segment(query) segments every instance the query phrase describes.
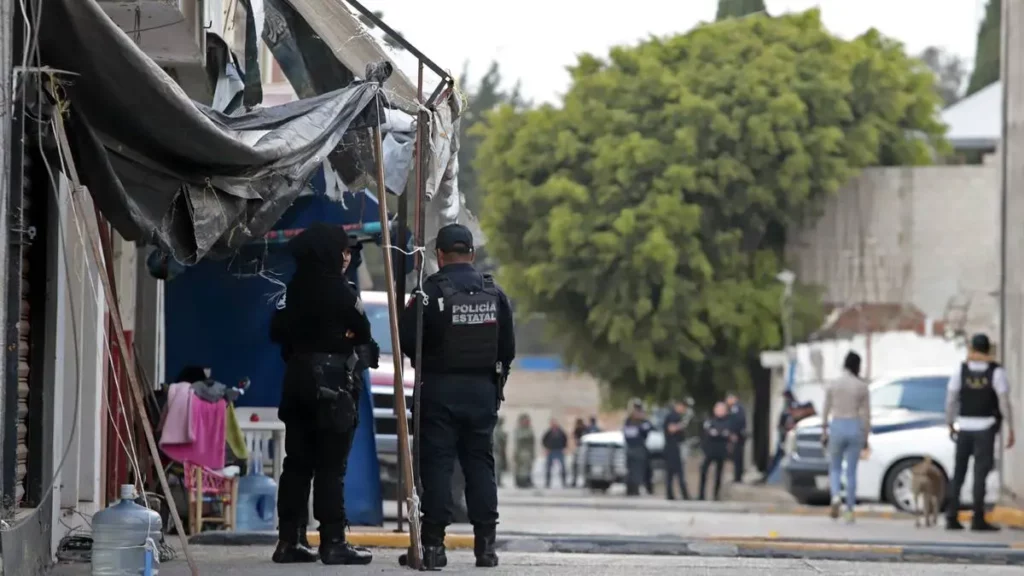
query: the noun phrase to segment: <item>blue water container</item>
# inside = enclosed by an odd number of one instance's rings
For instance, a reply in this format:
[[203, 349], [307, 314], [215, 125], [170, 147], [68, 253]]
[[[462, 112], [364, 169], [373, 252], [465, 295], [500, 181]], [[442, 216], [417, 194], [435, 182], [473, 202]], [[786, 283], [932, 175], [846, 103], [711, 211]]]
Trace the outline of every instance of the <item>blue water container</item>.
[[261, 452], [257, 451], [250, 456], [249, 470], [248, 474], [239, 479], [236, 518], [236, 531], [243, 532], [268, 532], [276, 530], [276, 516], [277, 486], [275, 481], [263, 473]]
[[162, 520], [159, 513], [134, 503], [134, 485], [121, 485], [121, 501], [95, 514], [92, 520], [92, 533], [93, 543], [91, 561], [91, 575], [96, 576], [154, 576], [158, 574], [159, 554], [155, 543], [160, 539]]

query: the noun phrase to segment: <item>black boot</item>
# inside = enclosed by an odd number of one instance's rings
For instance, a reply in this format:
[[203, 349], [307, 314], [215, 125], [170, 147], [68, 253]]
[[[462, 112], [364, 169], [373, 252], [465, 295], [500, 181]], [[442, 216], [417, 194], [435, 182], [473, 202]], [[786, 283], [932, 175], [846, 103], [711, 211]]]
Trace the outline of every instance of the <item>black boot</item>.
[[321, 542], [319, 549], [321, 562], [326, 565], [366, 565], [372, 561], [372, 553], [367, 549], [354, 547], [347, 543], [343, 526], [337, 527], [320, 527]]
[[310, 563], [318, 561], [318, 555], [309, 545], [304, 526], [290, 526], [283, 523], [279, 529], [279, 542], [272, 556], [272, 562], [285, 564], [292, 563]]
[[[422, 565], [424, 570], [438, 570], [447, 566], [446, 548], [442, 545], [440, 546], [424, 546], [422, 550]], [[399, 555], [399, 564], [402, 566], [408, 566], [409, 552]]]
[[499, 563], [495, 548], [495, 525], [484, 527], [474, 527], [474, 551], [476, 558], [476, 567], [496, 567]]

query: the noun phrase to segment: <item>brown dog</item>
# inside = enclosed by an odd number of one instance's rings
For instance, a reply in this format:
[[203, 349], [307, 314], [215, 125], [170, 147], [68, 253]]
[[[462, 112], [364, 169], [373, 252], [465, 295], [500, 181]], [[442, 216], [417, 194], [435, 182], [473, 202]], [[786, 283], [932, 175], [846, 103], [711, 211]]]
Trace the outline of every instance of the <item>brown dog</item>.
[[943, 474], [934, 464], [931, 457], [926, 456], [923, 460], [912, 467], [912, 488], [915, 506], [915, 527], [920, 527], [920, 521], [923, 515], [926, 527], [936, 525], [940, 506], [944, 496], [946, 480]]

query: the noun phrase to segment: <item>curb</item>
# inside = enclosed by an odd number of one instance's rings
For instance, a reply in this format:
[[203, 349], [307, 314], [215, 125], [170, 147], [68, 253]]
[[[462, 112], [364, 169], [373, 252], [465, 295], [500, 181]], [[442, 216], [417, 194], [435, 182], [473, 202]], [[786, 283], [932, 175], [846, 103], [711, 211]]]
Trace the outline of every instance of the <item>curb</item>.
[[[346, 534], [346, 539], [351, 544], [357, 546], [406, 549], [410, 547], [410, 534], [406, 532], [361, 532], [353, 531]], [[465, 534], [446, 534], [445, 539], [445, 546], [449, 549], [472, 549], [474, 544], [474, 536]], [[306, 534], [311, 546], [318, 546], [320, 541], [320, 534], [315, 531], [311, 531]]]
[[[744, 503], [737, 502], [725, 507], [718, 504], [694, 502], [690, 505], [674, 505], [670, 507], [662, 507], [660, 501], [656, 504], [642, 505], [643, 509], [660, 510], [666, 509], [681, 513], [701, 513], [706, 512], [740, 514], [758, 514], [820, 517], [829, 515], [828, 506], [810, 506], [795, 504], [791, 505]], [[542, 506], [550, 508], [561, 508], [603, 510], [622, 510], [635, 511], [639, 506], [611, 501], [606, 504], [596, 504], [582, 502], [550, 501], [523, 501], [503, 501], [499, 504], [504, 507], [523, 507]], [[890, 510], [857, 510], [857, 517], [873, 519], [905, 519], [914, 518], [911, 514], [894, 509]]]
[[[996, 506], [991, 510], [985, 513], [985, 519], [991, 523], [1011, 528], [1024, 529], [1024, 510], [1003, 506]], [[963, 524], [971, 521], [974, 514], [970, 511], [961, 511], [957, 517]]]

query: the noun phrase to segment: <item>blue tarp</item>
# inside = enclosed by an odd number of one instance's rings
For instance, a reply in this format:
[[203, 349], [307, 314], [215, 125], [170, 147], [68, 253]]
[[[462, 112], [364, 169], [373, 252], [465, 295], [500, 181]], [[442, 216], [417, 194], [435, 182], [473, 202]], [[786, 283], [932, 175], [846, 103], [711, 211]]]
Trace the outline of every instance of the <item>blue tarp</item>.
[[[268, 341], [269, 324], [276, 302], [273, 296], [284, 288], [266, 278], [271, 277], [286, 284], [295, 266], [282, 243], [246, 246], [234, 259], [225, 261], [203, 260], [166, 284], [165, 309], [167, 374], [173, 375], [189, 364], [208, 366], [219, 381], [232, 384], [245, 377], [251, 378], [251, 387], [236, 405], [246, 407], [275, 407], [279, 405], [284, 366], [277, 347]], [[349, 520], [352, 525], [383, 525], [383, 515], [379, 463], [376, 456], [371, 394], [367, 392], [360, 400], [359, 426], [350, 456], [345, 490]], [[276, 225], [274, 230], [303, 228], [316, 221], [346, 224], [377, 221], [377, 203], [370, 195], [346, 193], [346, 208], [320, 194], [299, 198]]]

